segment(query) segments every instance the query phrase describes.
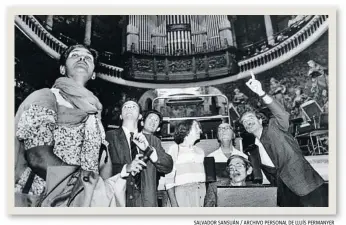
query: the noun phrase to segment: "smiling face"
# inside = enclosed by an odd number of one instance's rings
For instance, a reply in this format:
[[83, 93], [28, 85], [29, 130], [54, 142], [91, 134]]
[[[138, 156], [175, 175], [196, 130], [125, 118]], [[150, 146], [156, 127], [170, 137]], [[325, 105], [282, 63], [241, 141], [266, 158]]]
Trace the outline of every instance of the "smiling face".
[[154, 133], [156, 132], [158, 128], [160, 123], [160, 119], [158, 115], [154, 113], [150, 113], [146, 118], [144, 122], [144, 130], [149, 133]]
[[229, 176], [231, 180], [231, 183], [234, 184], [243, 185], [245, 182], [247, 176], [247, 174], [248, 176], [245, 162], [240, 158], [233, 158], [230, 162], [228, 166], [229, 172]]
[[77, 82], [81, 82], [84, 84], [90, 79], [93, 74], [95, 67], [94, 62], [94, 58], [90, 51], [82, 47], [77, 47], [71, 51], [66, 60], [65, 66], [61, 66], [60, 69], [62, 74], [66, 74], [69, 77], [73, 79]]
[[245, 181], [247, 176], [251, 174], [252, 172], [252, 167], [245, 162], [243, 158], [231, 156], [232, 157], [233, 157], [229, 163], [227, 168], [228, 168], [229, 173], [229, 177], [231, 180], [231, 184], [234, 186], [244, 186], [246, 185]]
[[250, 112], [248, 112], [243, 115], [241, 119], [241, 123], [242, 123], [246, 131], [253, 134], [254, 133], [259, 130], [263, 128], [262, 125], [262, 121], [261, 119], [259, 120], [254, 113]]
[[140, 110], [139, 106], [136, 102], [132, 101], [128, 101], [123, 104], [121, 112], [121, 119], [124, 120], [139, 120], [140, 118]]

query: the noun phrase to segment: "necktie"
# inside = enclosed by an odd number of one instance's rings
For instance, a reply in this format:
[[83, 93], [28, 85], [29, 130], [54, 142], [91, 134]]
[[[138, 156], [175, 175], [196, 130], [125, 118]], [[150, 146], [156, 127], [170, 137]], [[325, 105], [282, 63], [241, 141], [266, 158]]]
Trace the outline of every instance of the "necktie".
[[[136, 156], [138, 153], [136, 144], [133, 141], [133, 137], [134, 133], [132, 132], [130, 132], [130, 139], [131, 155], [133, 161], [136, 157]], [[141, 178], [140, 173], [138, 173], [132, 177], [134, 177], [134, 179], [135, 187], [140, 190], [141, 180]]]
[[131, 156], [132, 160], [134, 160], [138, 152], [137, 153], [137, 148], [135, 142], [134, 144], [133, 139], [134, 133], [132, 132], [130, 132], [130, 140]]

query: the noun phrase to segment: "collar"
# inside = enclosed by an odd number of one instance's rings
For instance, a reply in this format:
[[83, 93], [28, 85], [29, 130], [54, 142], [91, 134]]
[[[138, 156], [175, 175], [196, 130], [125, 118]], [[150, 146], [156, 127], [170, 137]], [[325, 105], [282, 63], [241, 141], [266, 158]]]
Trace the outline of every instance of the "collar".
[[[122, 128], [126, 136], [130, 136], [130, 132], [129, 129], [124, 126], [122, 126]], [[138, 133], [138, 129], [137, 129], [133, 132], [134, 134]]]

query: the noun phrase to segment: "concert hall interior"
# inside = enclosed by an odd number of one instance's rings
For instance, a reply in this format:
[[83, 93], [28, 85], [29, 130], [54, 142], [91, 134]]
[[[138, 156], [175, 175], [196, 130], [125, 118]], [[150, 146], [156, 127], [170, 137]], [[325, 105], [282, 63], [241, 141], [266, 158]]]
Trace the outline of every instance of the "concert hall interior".
[[[273, 115], [271, 111], [256, 94], [249, 89], [246, 83], [254, 72], [257, 80], [261, 82], [263, 91], [274, 99], [289, 115], [289, 132], [299, 144], [301, 152], [307, 160], [328, 184], [328, 99], [329, 94], [328, 81], [328, 16], [324, 15], [46, 15], [16, 15], [15, 20], [15, 111], [32, 91], [51, 86], [60, 75], [58, 62], [61, 54], [69, 45], [81, 43], [99, 52], [99, 63], [96, 67], [97, 79], [87, 82], [87, 88], [97, 96], [103, 107], [102, 116], [102, 123], [106, 131], [121, 127], [121, 106], [129, 99], [135, 99], [143, 111], [156, 110], [162, 115], [163, 120], [159, 131], [154, 134], [162, 141], [163, 149], [168, 150], [174, 141], [174, 129], [182, 120], [195, 119], [200, 122], [202, 133], [198, 146], [204, 150], [206, 156], [219, 147], [218, 136], [218, 126], [224, 122], [229, 123], [234, 131], [233, 144], [238, 150], [243, 151], [255, 143], [255, 137], [246, 131], [239, 120], [242, 114], [248, 111], [256, 111], [260, 116], [264, 125]], [[158, 192], [161, 206], [165, 198], [162, 193]], [[253, 180], [257, 177], [254, 172], [246, 179]], [[216, 165], [216, 173], [223, 173], [220, 169]], [[159, 182], [159, 190], [165, 189]]]

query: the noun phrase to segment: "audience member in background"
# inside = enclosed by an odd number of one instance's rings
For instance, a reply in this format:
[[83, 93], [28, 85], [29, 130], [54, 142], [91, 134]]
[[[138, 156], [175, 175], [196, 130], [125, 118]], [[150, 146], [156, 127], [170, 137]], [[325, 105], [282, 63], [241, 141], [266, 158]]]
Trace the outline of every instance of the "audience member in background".
[[304, 94], [302, 88], [298, 86], [295, 89], [295, 97], [292, 103], [292, 110], [294, 114], [295, 117], [299, 117], [303, 118], [302, 110], [300, 109], [300, 105], [304, 103], [304, 102], [308, 100], [308, 96]]
[[294, 137], [288, 132], [289, 124], [289, 114], [272, 98], [263, 91], [261, 83], [253, 76], [246, 84], [252, 91], [262, 98], [264, 102], [272, 112], [273, 117], [269, 119], [268, 125], [262, 126], [262, 120], [257, 118], [255, 112], [247, 112], [241, 116], [240, 120], [247, 132], [252, 133], [256, 138], [256, 144], [259, 148], [260, 156], [262, 165], [262, 169], [270, 183], [278, 187], [278, 205], [286, 207], [291, 206], [295, 207], [300, 206], [308, 207], [319, 206], [328, 206], [326, 199], [322, 196], [328, 196], [323, 186], [324, 180], [313, 168], [303, 155], [298, 143]]
[[325, 88], [322, 92], [322, 102], [323, 106], [322, 108], [323, 112], [328, 113], [328, 108], [329, 110], [328, 105], [329, 99], [327, 90]]
[[322, 66], [314, 61], [313, 60], [309, 60], [307, 63], [309, 66], [309, 70], [307, 74], [307, 76], [311, 77], [312, 79], [316, 79], [316, 84], [322, 88], [327, 88], [328, 86], [328, 70], [326, 67]]
[[[219, 180], [218, 182], [211, 183], [208, 188], [204, 202], [204, 206], [207, 207], [216, 207], [217, 205], [217, 198], [218, 200], [217, 191], [217, 186], [245, 186], [247, 185], [246, 181], [247, 176], [249, 176], [252, 172], [252, 167], [250, 161], [248, 160], [246, 155], [235, 154], [231, 156], [230, 156], [226, 164], [227, 164], [226, 171], [228, 175], [228, 179]], [[248, 185], [251, 185], [251, 183], [249, 184]]]
[[235, 94], [233, 98], [233, 103], [236, 104], [242, 104], [246, 102], [248, 98], [244, 93], [240, 92], [241, 91], [237, 88], [235, 88], [234, 91]]
[[283, 95], [286, 91], [286, 87], [279, 82], [279, 81], [272, 77], [270, 80], [270, 94], [274, 96], [277, 101], [283, 106], [285, 105]]
[[310, 91], [310, 93], [312, 97], [312, 99], [316, 101], [317, 103], [320, 97], [320, 86], [319, 88], [317, 79], [313, 78], [312, 79], [311, 82], [312, 80], [311, 86], [312, 84]]
[[175, 129], [174, 138], [175, 144], [171, 146], [168, 152], [172, 157], [174, 162], [172, 173], [166, 175], [166, 181], [165, 185], [168, 195], [169, 202], [167, 206], [171, 205], [173, 207], [203, 207], [203, 204], [206, 192], [206, 188], [205, 184], [206, 178], [204, 167], [204, 150], [203, 150], [194, 145], [200, 139], [200, 135], [202, 131], [199, 123], [195, 120], [187, 120], [178, 124]]

